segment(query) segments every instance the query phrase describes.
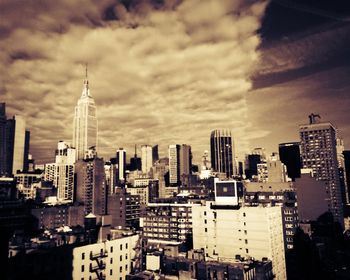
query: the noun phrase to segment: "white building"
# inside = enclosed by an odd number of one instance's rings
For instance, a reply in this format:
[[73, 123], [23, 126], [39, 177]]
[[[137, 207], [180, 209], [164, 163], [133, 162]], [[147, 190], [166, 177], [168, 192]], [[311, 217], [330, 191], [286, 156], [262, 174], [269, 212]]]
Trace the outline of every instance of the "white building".
[[204, 249], [206, 256], [206, 260], [214, 260], [218, 261], [233, 260], [237, 254], [246, 258], [252, 257], [258, 260], [265, 258], [272, 260], [273, 269], [276, 279], [282, 280], [286, 278], [285, 254], [282, 218], [282, 207], [239, 207], [239, 198], [234, 199], [239, 191], [238, 184], [232, 184], [232, 182], [220, 182], [219, 187], [216, 181], [215, 188], [215, 201], [206, 201], [205, 205], [192, 205], [193, 244], [194, 249]]
[[124, 182], [126, 179], [126, 150], [122, 148], [119, 148], [116, 153], [117, 169], [117, 181], [118, 183], [122, 181]]
[[17, 115], [14, 117], [15, 121], [14, 140], [13, 155], [13, 159], [12, 174], [16, 174], [18, 169], [19, 170], [23, 170], [24, 161], [25, 139], [25, 135], [26, 131], [25, 126], [26, 126], [25, 119], [21, 116]]
[[57, 195], [58, 201], [73, 201], [74, 181], [74, 174], [75, 170], [74, 166], [75, 160], [75, 149], [70, 147], [66, 142], [60, 141], [57, 147], [56, 154], [55, 163], [46, 164], [44, 177], [46, 181], [52, 181], [54, 186], [57, 188]]
[[150, 170], [153, 164], [153, 157], [152, 146], [148, 145], [142, 145], [141, 148], [141, 158], [142, 172], [144, 173], [148, 173]]
[[96, 108], [94, 100], [90, 94], [88, 78], [87, 80], [87, 73], [85, 78], [84, 83], [82, 94], [75, 108], [74, 124], [73, 139], [73, 145], [76, 149], [76, 159], [83, 159], [85, 155], [86, 151], [88, 151], [90, 147], [97, 147], [97, 123]]
[[106, 241], [99, 243], [78, 247], [73, 250], [73, 266], [72, 279], [75, 280], [103, 279], [107, 280], [112, 279], [125, 280], [127, 275], [130, 273], [135, 266], [135, 261], [139, 244], [140, 237], [138, 234], [134, 234]]

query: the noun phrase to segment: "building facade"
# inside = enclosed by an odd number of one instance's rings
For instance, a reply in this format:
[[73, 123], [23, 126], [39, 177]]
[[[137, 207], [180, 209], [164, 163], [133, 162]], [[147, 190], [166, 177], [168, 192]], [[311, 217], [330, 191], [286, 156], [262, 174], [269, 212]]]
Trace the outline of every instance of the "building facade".
[[153, 153], [152, 146], [148, 145], [142, 145], [141, 148], [141, 164], [142, 172], [146, 174], [149, 172], [153, 164]]
[[160, 203], [150, 203], [146, 209], [143, 219], [143, 235], [149, 242], [172, 243], [182, 243], [192, 237], [192, 204]]
[[76, 201], [79, 203], [84, 205], [84, 214], [86, 215], [90, 213], [97, 215], [105, 215], [107, 211], [107, 198], [108, 190], [106, 189], [104, 167], [104, 162], [102, 158], [92, 157], [94, 158], [88, 158], [76, 161], [76, 170], [77, 190]]
[[301, 142], [301, 150], [302, 164], [303, 168], [311, 168], [313, 171], [315, 176], [318, 180], [322, 180], [326, 182], [326, 190], [329, 195], [329, 207], [335, 219], [336, 220], [343, 224], [343, 207], [337, 157], [337, 132], [335, 127], [331, 123], [327, 122], [320, 123], [319, 118], [320, 117], [313, 114], [309, 116], [310, 120], [310, 124], [300, 125], [299, 129]]
[[215, 130], [211, 132], [210, 140], [211, 154], [211, 168], [216, 172], [225, 173], [228, 179], [234, 175], [234, 163], [233, 159], [234, 153], [233, 141], [232, 136], [230, 131], [220, 130]]
[[180, 145], [169, 145], [168, 153], [169, 155], [169, 182], [171, 186], [178, 186], [180, 183], [180, 178], [181, 180], [180, 173]]
[[283, 236], [282, 211], [281, 207], [243, 207], [234, 209], [215, 207], [214, 203], [207, 201], [205, 205], [194, 205], [192, 210], [193, 228], [193, 245], [194, 249], [203, 249], [205, 252], [205, 259], [220, 261], [234, 259], [237, 254], [246, 258], [252, 257], [257, 260], [262, 260], [266, 258], [272, 260], [273, 271], [277, 279], [286, 279], [285, 253]]

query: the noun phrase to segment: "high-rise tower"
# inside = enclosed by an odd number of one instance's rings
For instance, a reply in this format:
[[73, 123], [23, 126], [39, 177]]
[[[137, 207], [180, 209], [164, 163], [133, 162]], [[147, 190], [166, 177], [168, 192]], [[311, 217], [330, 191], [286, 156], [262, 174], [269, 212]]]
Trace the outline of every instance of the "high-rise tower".
[[89, 148], [93, 147], [97, 148], [97, 123], [96, 108], [94, 100], [90, 94], [88, 78], [86, 68], [86, 76], [84, 82], [82, 94], [75, 108], [74, 126], [73, 137], [73, 145], [76, 150], [76, 159], [83, 159], [85, 155]]
[[314, 172], [317, 180], [322, 180], [326, 182], [326, 190], [329, 196], [329, 209], [332, 211], [334, 218], [343, 224], [343, 205], [341, 195], [341, 190], [337, 157], [337, 130], [330, 122], [320, 122], [319, 117], [321, 116], [312, 114], [309, 117], [310, 121], [309, 124], [300, 126], [301, 152], [302, 162], [303, 168], [311, 168]]
[[211, 166], [214, 171], [221, 173], [225, 173], [227, 177], [231, 177], [234, 173], [233, 158], [233, 145], [232, 136], [230, 131], [219, 130], [215, 130], [211, 132], [210, 142], [211, 150]]

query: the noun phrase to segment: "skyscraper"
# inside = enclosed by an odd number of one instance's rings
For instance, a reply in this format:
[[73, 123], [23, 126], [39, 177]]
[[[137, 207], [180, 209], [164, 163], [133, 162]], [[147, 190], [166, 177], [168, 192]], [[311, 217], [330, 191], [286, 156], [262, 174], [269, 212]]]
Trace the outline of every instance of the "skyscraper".
[[25, 147], [25, 136], [26, 132], [25, 127], [25, 119], [21, 116], [17, 116], [17, 114], [14, 118], [15, 122], [15, 127], [14, 144], [13, 157], [13, 161], [12, 174], [16, 174], [17, 170], [23, 170], [24, 157]]
[[175, 186], [179, 185], [180, 183], [180, 145], [170, 145], [168, 150], [169, 154], [169, 181], [170, 185]]
[[215, 130], [211, 132], [210, 142], [211, 150], [211, 166], [214, 171], [221, 173], [225, 173], [227, 177], [231, 177], [234, 173], [233, 158], [233, 145], [232, 136], [230, 131], [222, 130]]
[[76, 149], [76, 159], [83, 159], [85, 154], [89, 148], [93, 147], [97, 148], [97, 123], [96, 108], [94, 100], [90, 94], [89, 85], [87, 74], [87, 70], [83, 88], [82, 94], [75, 108], [74, 126], [73, 137], [73, 145]]
[[16, 174], [17, 170], [24, 171], [28, 171], [29, 163], [28, 161], [30, 144], [30, 131], [25, 129], [25, 119], [21, 116], [16, 115], [11, 119], [7, 119], [6, 114], [6, 103], [0, 103], [0, 175], [7, 175]]
[[337, 146], [337, 132], [335, 127], [329, 122], [320, 122], [320, 116], [312, 114], [309, 117], [310, 121], [309, 124], [300, 125], [299, 129], [301, 142], [301, 155], [303, 168], [311, 168], [314, 172], [316, 180], [322, 180], [326, 182], [326, 190], [329, 195], [329, 208], [336, 220], [343, 224], [343, 207], [341, 195], [341, 191], [336, 148]]
[[294, 142], [290, 143], [283, 143], [279, 144], [279, 150], [280, 160], [285, 164], [287, 169], [288, 177], [295, 181], [295, 178], [300, 178], [301, 174], [301, 169], [300, 148], [300, 143], [298, 142]]
[[119, 148], [116, 153], [117, 169], [117, 183], [125, 182], [126, 178], [126, 152], [123, 148]]
[[159, 158], [158, 145], [154, 145], [152, 148], [152, 157], [153, 163], [158, 160], [159, 160]]
[[153, 164], [153, 151], [152, 146], [148, 145], [142, 145], [141, 148], [141, 158], [142, 172], [144, 173], [148, 173], [150, 170]]
[[180, 146], [180, 176], [187, 176], [191, 174], [192, 158], [191, 146], [184, 144]]
[[135, 144], [135, 149], [134, 158], [133, 156], [130, 160], [130, 171], [140, 170], [141, 172], [142, 168], [141, 157], [140, 159], [137, 155], [137, 147]]

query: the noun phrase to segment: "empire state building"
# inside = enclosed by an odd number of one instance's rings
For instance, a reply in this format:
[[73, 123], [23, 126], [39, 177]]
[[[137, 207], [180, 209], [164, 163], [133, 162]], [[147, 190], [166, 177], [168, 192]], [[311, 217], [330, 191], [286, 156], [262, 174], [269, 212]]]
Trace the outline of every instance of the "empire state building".
[[73, 144], [76, 150], [76, 159], [83, 159], [85, 155], [89, 148], [93, 147], [97, 148], [97, 123], [96, 108], [94, 100], [90, 94], [88, 78], [87, 77], [87, 69], [86, 71], [86, 76], [84, 80], [84, 83], [81, 97], [80, 97], [75, 108], [74, 124], [73, 139]]

